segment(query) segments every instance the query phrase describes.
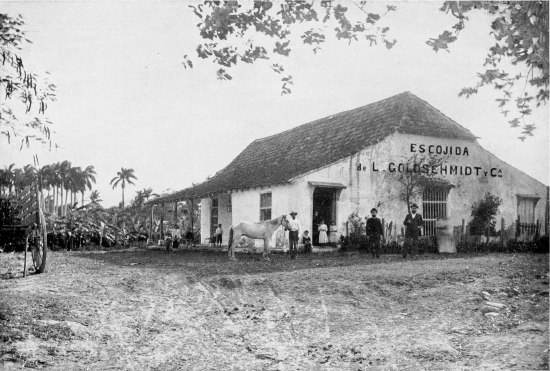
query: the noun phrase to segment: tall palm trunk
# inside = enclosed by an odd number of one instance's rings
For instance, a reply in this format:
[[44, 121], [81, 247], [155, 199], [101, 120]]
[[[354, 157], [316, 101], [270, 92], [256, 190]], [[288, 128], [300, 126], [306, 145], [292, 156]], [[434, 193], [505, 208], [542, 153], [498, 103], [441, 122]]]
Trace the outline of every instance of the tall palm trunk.
[[122, 208], [123, 210], [125, 206], [124, 197], [124, 190], [125, 186], [123, 182], [121, 189], [122, 187]]

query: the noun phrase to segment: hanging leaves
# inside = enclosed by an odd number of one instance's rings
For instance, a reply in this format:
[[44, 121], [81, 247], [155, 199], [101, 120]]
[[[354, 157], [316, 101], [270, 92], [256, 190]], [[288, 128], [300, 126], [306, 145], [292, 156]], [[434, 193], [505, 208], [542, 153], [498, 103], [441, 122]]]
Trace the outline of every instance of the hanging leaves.
[[[261, 59], [270, 60], [289, 56], [294, 46], [288, 38], [288, 34], [300, 32], [299, 38], [304, 45], [310, 46], [314, 54], [318, 52], [330, 32], [337, 40], [345, 40], [349, 43], [364, 40], [371, 46], [376, 46], [380, 40], [389, 49], [395, 45], [396, 40], [387, 39], [388, 27], [378, 27], [383, 15], [365, 11], [366, 2], [352, 3], [366, 18], [351, 20], [349, 9], [340, 3], [324, 0], [319, 3], [288, 1], [278, 2], [260, 1], [242, 5], [234, 1], [206, 1], [199, 5], [189, 5], [199, 22], [197, 25], [200, 35], [206, 42], [199, 44], [196, 49], [197, 55], [200, 59], [207, 59], [224, 68], [217, 70], [217, 78], [221, 80], [231, 80], [227, 70], [240, 62], [252, 64]], [[269, 66], [276, 73], [281, 73], [284, 69], [281, 63], [277, 60]], [[281, 95], [290, 94], [291, 81], [283, 81]], [[186, 55], [183, 62], [184, 68], [193, 68], [193, 63]], [[306, 23], [315, 25], [303, 31], [303, 27], [294, 27]], [[395, 10], [396, 6], [387, 6], [387, 12]]]
[[[483, 65], [493, 67], [477, 75], [478, 81], [474, 86], [461, 89], [458, 95], [468, 97], [477, 93], [479, 88], [485, 86], [491, 86], [496, 90], [501, 92], [501, 97], [496, 99], [497, 105], [501, 112], [506, 117], [512, 111], [516, 117], [508, 121], [512, 127], [518, 127], [522, 124], [523, 131], [520, 139], [524, 140], [526, 136], [531, 136], [537, 126], [525, 123], [525, 117], [532, 114], [533, 106], [538, 107], [547, 103], [549, 95], [549, 62], [548, 51], [549, 5], [548, 1], [512, 2], [470, 2], [446, 1], [440, 10], [447, 13], [451, 13], [458, 21], [453, 27], [453, 31], [446, 30], [436, 38], [430, 38], [427, 42], [435, 52], [442, 49], [449, 51], [449, 44], [455, 42], [460, 31], [464, 29], [468, 19], [466, 15], [475, 10], [485, 12], [494, 17], [491, 26], [490, 34], [495, 38], [496, 42], [489, 50]], [[523, 64], [527, 67], [528, 73], [512, 76], [497, 67], [503, 61], [509, 61], [514, 65]]]
[[29, 115], [34, 111], [42, 115], [46, 112], [48, 101], [55, 101], [55, 85], [50, 83], [45, 79], [40, 79], [39, 76], [25, 69], [23, 59], [18, 54], [23, 47], [30, 42], [25, 36], [23, 29], [24, 23], [21, 16], [13, 17], [6, 14], [0, 13], [0, 89], [4, 90], [5, 101], [0, 102], [0, 135], [7, 137], [8, 143], [11, 143], [11, 137], [22, 137], [20, 149], [25, 145], [29, 146], [31, 140], [46, 142], [50, 140], [50, 121], [37, 118], [27, 121], [21, 117], [17, 117], [11, 107], [19, 103], [23, 105], [25, 115]]

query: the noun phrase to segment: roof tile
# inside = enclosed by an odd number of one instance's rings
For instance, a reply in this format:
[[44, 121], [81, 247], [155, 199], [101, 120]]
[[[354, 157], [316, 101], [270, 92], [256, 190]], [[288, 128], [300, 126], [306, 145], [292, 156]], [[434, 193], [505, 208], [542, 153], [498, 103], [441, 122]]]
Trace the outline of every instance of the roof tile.
[[382, 140], [396, 131], [400, 133], [474, 141], [476, 137], [469, 131], [420, 98], [409, 92], [405, 92], [371, 104], [316, 120], [275, 135], [255, 140], [227, 166], [210, 179], [195, 186], [155, 200], [152, 202], [169, 201], [179, 199], [201, 197], [206, 195], [238, 189], [266, 186], [284, 183], [295, 177], [340, 160]]

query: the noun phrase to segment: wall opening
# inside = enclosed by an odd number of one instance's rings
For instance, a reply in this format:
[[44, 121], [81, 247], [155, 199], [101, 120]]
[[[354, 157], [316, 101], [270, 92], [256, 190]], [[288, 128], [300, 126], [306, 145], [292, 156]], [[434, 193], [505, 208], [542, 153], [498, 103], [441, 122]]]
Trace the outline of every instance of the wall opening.
[[449, 191], [449, 188], [435, 187], [437, 188], [425, 188], [423, 192], [422, 209], [422, 214], [424, 221], [424, 236], [434, 236], [436, 231], [436, 221], [439, 219], [447, 219], [447, 199]]
[[211, 208], [211, 215], [210, 222], [211, 220], [210, 227], [210, 236], [214, 236], [215, 234], [216, 229], [218, 225], [218, 198], [214, 198], [212, 199]]
[[535, 210], [537, 202], [540, 198], [536, 196], [521, 195], [517, 195], [517, 206], [518, 204], [517, 213], [518, 217], [521, 223], [535, 223]]
[[336, 204], [337, 199], [336, 195], [337, 189], [333, 188], [315, 187], [313, 194], [313, 214], [312, 219], [313, 223], [312, 227], [312, 231], [310, 231], [310, 235], [312, 235], [312, 242], [314, 245], [319, 244], [319, 232], [318, 228], [323, 220], [329, 229], [331, 224], [336, 221]]

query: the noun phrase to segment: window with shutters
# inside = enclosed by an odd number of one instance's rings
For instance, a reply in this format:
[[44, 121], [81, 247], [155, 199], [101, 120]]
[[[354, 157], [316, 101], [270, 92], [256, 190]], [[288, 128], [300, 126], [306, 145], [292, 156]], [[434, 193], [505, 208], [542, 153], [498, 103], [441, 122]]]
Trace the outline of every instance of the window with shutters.
[[520, 223], [535, 223], [535, 210], [536, 204], [540, 197], [532, 196], [527, 196], [517, 195], [518, 205], [518, 218], [520, 219]]
[[450, 190], [446, 188], [426, 188], [423, 192], [422, 211], [422, 215], [424, 222], [424, 236], [431, 236], [435, 235], [436, 225], [436, 221], [439, 219], [447, 219], [447, 197]]
[[210, 236], [214, 236], [218, 225], [218, 200], [219, 199], [216, 198], [212, 199], [211, 210], [211, 229]]
[[271, 218], [272, 196], [272, 194], [270, 193], [263, 193], [265, 194], [260, 194], [260, 221], [264, 221], [272, 219]]

